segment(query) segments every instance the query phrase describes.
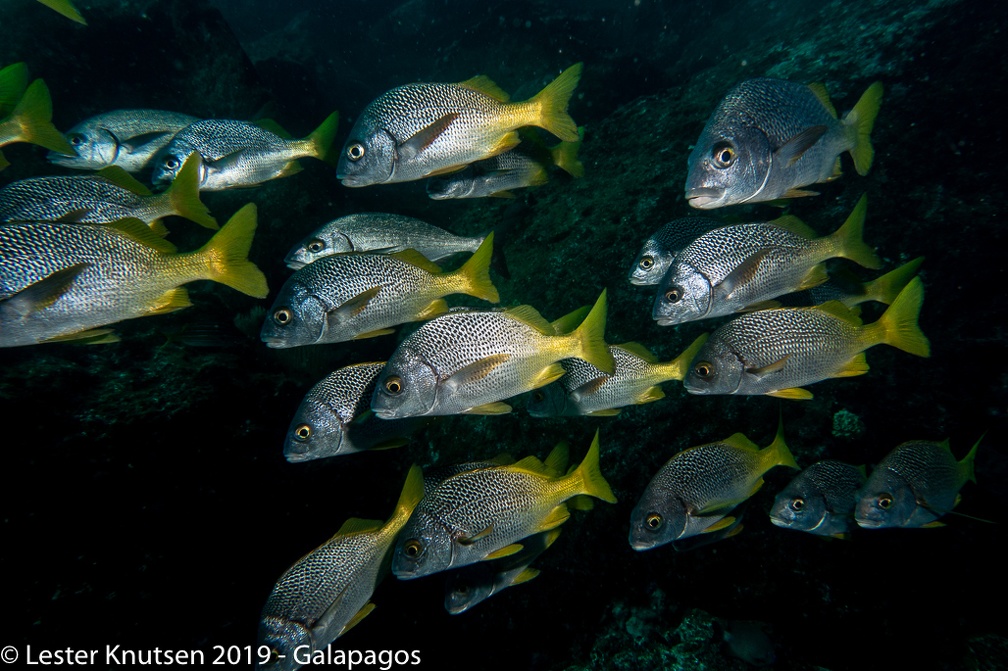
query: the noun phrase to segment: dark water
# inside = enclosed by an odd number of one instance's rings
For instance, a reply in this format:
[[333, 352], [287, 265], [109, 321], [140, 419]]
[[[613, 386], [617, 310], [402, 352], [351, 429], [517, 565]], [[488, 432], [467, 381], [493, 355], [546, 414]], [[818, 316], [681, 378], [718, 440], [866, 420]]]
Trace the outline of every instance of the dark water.
[[[1008, 633], [999, 612], [1007, 597], [1003, 558], [1006, 491], [1006, 370], [1004, 88], [1006, 14], [995, 2], [848, 2], [592, 3], [419, 1], [407, 2], [76, 2], [91, 24], [79, 27], [34, 2], [12, 0], [1, 7], [0, 66], [23, 59], [54, 93], [54, 121], [61, 129], [102, 110], [144, 106], [225, 118], [251, 118], [265, 111], [296, 135], [305, 135], [335, 108], [342, 114], [339, 144], [366, 103], [388, 88], [411, 81], [458, 81], [483, 73], [522, 100], [574, 61], [586, 64], [570, 113], [586, 130], [581, 181], [559, 177], [512, 200], [431, 202], [419, 182], [348, 190], [328, 165], [305, 160], [305, 172], [252, 189], [204, 194], [215, 216], [226, 218], [248, 201], [259, 206], [259, 227], [251, 257], [268, 276], [272, 297], [260, 302], [209, 282], [191, 285], [193, 309], [119, 324], [120, 344], [106, 346], [49, 345], [0, 351], [3, 456], [0, 644], [37, 650], [127, 648], [200, 649], [213, 661], [216, 646], [255, 646], [258, 615], [275, 580], [295, 560], [327, 539], [348, 517], [387, 518], [410, 466], [485, 458], [506, 451], [543, 457], [558, 440], [568, 440], [577, 460], [600, 430], [603, 470], [620, 502], [573, 515], [556, 544], [537, 563], [542, 575], [456, 617], [443, 610], [443, 575], [405, 583], [388, 577], [373, 596], [378, 608], [333, 648], [419, 651], [422, 669], [747, 668], [721, 645], [720, 622], [756, 619], [770, 631], [779, 669], [995, 669], [1008, 667]], [[326, 220], [351, 212], [384, 211], [416, 216], [464, 235], [498, 229], [511, 277], [493, 277], [505, 304], [529, 303], [552, 319], [609, 292], [609, 342], [640, 341], [664, 359], [674, 356], [711, 324], [661, 329], [650, 318], [651, 294], [625, 282], [639, 244], [665, 221], [690, 213], [682, 197], [688, 152], [717, 101], [737, 81], [758, 74], [825, 83], [841, 113], [876, 79], [887, 88], [875, 133], [876, 166], [862, 179], [845, 163], [845, 176], [789, 210], [823, 233], [836, 228], [864, 192], [870, 198], [866, 235], [890, 268], [922, 254], [926, 297], [920, 323], [934, 350], [926, 361], [883, 346], [868, 351], [869, 375], [817, 383], [813, 401], [689, 396], [676, 384], [665, 384], [666, 398], [610, 418], [532, 419], [521, 407], [502, 417], [445, 417], [418, 434], [407, 448], [304, 464], [286, 464], [281, 447], [292, 414], [310, 385], [338, 366], [387, 358], [401, 335], [299, 352], [269, 351], [255, 336], [265, 309], [289, 273], [281, 259], [292, 244]], [[781, 410], [788, 442], [802, 466], [826, 456], [870, 465], [906, 439], [948, 439], [959, 457], [984, 433], [976, 464], [977, 484], [966, 484], [958, 511], [994, 524], [952, 514], [941, 529], [862, 532], [846, 543], [773, 528], [765, 513], [790, 474], [774, 470], [747, 508], [742, 535], [687, 552], [631, 550], [626, 541], [629, 513], [655, 470], [678, 450], [742, 431], [761, 446], [770, 443]], [[10, 162], [0, 181], [59, 172], [36, 147], [5, 147]], [[169, 219], [170, 238], [183, 249], [201, 244], [206, 232], [183, 220]], [[865, 431], [849, 437], [833, 432], [834, 416], [843, 409], [859, 416]], [[741, 220], [778, 215], [770, 206], [749, 206], [722, 213]]]

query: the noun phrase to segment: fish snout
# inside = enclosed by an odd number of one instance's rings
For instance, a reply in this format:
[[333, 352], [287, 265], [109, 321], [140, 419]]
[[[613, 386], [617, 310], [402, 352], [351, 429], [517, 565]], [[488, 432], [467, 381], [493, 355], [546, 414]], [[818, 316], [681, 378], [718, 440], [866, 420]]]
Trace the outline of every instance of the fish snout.
[[697, 187], [686, 190], [685, 195], [687, 201], [691, 207], [698, 209], [713, 209], [718, 207], [725, 198], [726, 192], [724, 188], [712, 187]]

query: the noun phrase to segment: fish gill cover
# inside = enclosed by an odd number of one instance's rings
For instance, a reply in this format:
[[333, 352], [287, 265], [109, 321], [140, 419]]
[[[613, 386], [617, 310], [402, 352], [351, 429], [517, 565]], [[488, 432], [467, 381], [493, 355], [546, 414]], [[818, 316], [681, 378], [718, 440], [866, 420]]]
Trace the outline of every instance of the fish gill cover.
[[[336, 157], [319, 150], [270, 155], [277, 177], [250, 187], [198, 194], [221, 225], [254, 202], [254, 232], [246, 254], [270, 287], [265, 299], [207, 280], [169, 291], [149, 316], [108, 323], [84, 341], [0, 348], [3, 465], [0, 640], [5, 662], [59, 650], [96, 651], [95, 665], [108, 666], [104, 651], [196, 650], [247, 669], [255, 663], [263, 607], [284, 571], [339, 532], [363, 533], [407, 513], [409, 467], [514, 468], [526, 458], [523, 472], [558, 480], [583, 461], [598, 430], [599, 468], [617, 503], [574, 496], [536, 523], [563, 531], [516, 584], [457, 616], [444, 610], [446, 574], [405, 581], [386, 573], [366, 606], [329, 651], [417, 651], [420, 668], [637, 669], [862, 668], [981, 669], [1008, 667], [1008, 632], [990, 610], [1008, 597], [1000, 559], [1008, 488], [1004, 191], [1003, 116], [1006, 10], [998, 4], [951, 0], [839, 3], [733, 1], [718, 3], [389, 2], [273, 3], [233, 0], [4, 2], [0, 69], [19, 63], [0, 87], [0, 187], [35, 176], [86, 174], [46, 155], [68, 149], [49, 131], [24, 137], [16, 120], [28, 109], [35, 128], [69, 129], [114, 110], [160, 110], [191, 117], [249, 122], [287, 143], [313, 139], [339, 153], [370, 102], [407, 83], [465, 82], [498, 105], [529, 100], [575, 63], [584, 64], [565, 110], [582, 130], [576, 177], [556, 165], [556, 136], [526, 127], [545, 175], [503, 197], [433, 200], [424, 180], [347, 188], [337, 179]], [[273, 301], [291, 273], [284, 255], [328, 221], [364, 212], [400, 214], [477, 241], [494, 231], [490, 277], [504, 308], [535, 307], [522, 318], [555, 337], [573, 331], [605, 289], [605, 341], [668, 362], [734, 316], [660, 327], [650, 316], [657, 286], [634, 286], [626, 279], [645, 241], [671, 220], [703, 214], [733, 224], [794, 217], [822, 236], [835, 230], [867, 193], [864, 239], [884, 263], [878, 271], [834, 259], [825, 265], [832, 288], [866, 284], [909, 262], [925, 291], [918, 325], [930, 344], [930, 358], [874, 346], [835, 375], [807, 385], [814, 398], [801, 401], [757, 395], [692, 395], [675, 379], [608, 416], [532, 417], [519, 396], [508, 414], [442, 416], [418, 423], [404, 446], [300, 463], [286, 462], [283, 449], [301, 400], [327, 374], [359, 362], [384, 362], [421, 324], [397, 325], [393, 333], [331, 345], [270, 349], [258, 336]], [[797, 471], [775, 467], [745, 501], [701, 511], [722, 517], [710, 533], [638, 553], [627, 542], [631, 512], [660, 467], [680, 451], [742, 434], [759, 448], [773, 443], [780, 416], [788, 448], [802, 469], [827, 458], [872, 468], [903, 442], [947, 440], [956, 463], [969, 463], [953, 480], [962, 502], [928, 529], [851, 528], [846, 541], [776, 527], [767, 513]], [[876, 81], [884, 90], [870, 139], [875, 159], [863, 177], [839, 139], [833, 157], [817, 155], [833, 125], [823, 116], [781, 152], [791, 167], [815, 156], [839, 178], [792, 186], [813, 195], [699, 211], [686, 201], [689, 157], [722, 98], [744, 80], [764, 77], [817, 86], [812, 97], [842, 121]], [[65, 266], [14, 297], [0, 279], [0, 323], [5, 330], [50, 308], [97, 265], [65, 260], [61, 246], [41, 245], [37, 256]], [[119, 226], [151, 250], [197, 251], [216, 233], [175, 215], [148, 231]], [[155, 154], [162, 132], [142, 126], [107, 139], [124, 157]], [[407, 150], [418, 156], [456, 122], [452, 112], [433, 118]], [[871, 325], [886, 308], [876, 300], [829, 313]], [[482, 300], [454, 294], [428, 312], [498, 309]], [[380, 422], [364, 399], [348, 432]], [[473, 547], [498, 535], [489, 526], [460, 536]], [[447, 273], [464, 265], [472, 250], [436, 262]], [[545, 362], [529, 374], [542, 383], [563, 371]], [[788, 366], [787, 357], [748, 372], [770, 377]], [[506, 123], [497, 123], [498, 150], [514, 140]], [[132, 176], [156, 192], [149, 163]], [[880, 291], [892, 303], [910, 277]], [[516, 565], [501, 548], [497, 578]], [[493, 377], [470, 366], [468, 381]], [[339, 111], [335, 134], [322, 121]], [[733, 277], [760, 268], [755, 258]]]

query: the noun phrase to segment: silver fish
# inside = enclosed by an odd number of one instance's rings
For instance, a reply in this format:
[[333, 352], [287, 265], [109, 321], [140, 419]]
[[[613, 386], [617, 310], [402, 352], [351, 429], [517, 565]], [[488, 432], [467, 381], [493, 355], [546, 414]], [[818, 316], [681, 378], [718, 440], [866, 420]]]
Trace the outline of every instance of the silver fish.
[[390, 334], [393, 327], [409, 322], [428, 319], [447, 312], [446, 295], [465, 294], [496, 303], [500, 299], [488, 273], [493, 239], [492, 233], [460, 269], [447, 273], [414, 251], [409, 250], [392, 255], [372, 253], [351, 253], [324, 257], [298, 270], [286, 281], [261, 329], [261, 339], [272, 349], [327, 343], [335, 343]]
[[410, 435], [419, 423], [413, 419], [387, 421], [376, 418], [369, 408], [376, 377], [386, 362], [368, 362], [343, 367], [331, 373], [311, 388], [300, 404], [288, 429], [284, 447], [284, 455], [288, 462], [301, 462], [370, 450], [402, 446], [408, 443]]
[[873, 470], [863, 488], [858, 492], [855, 518], [858, 525], [870, 529], [895, 527], [910, 528], [942, 526], [937, 520], [952, 510], [958, 502], [960, 489], [969, 481], [976, 482], [974, 466], [979, 440], [961, 461], [956, 460], [947, 440], [942, 442], [924, 441], [908, 441], [894, 448]]
[[674, 257], [683, 248], [702, 234], [725, 225], [722, 221], [705, 217], [683, 217], [668, 222], [645, 241], [633, 264], [629, 277], [630, 284], [641, 286], [651, 286], [659, 283], [671, 264]]
[[386, 213], [358, 213], [340, 217], [319, 227], [292, 249], [284, 259], [287, 266], [296, 270], [322, 257], [336, 254], [354, 252], [369, 252], [392, 253], [412, 248], [431, 261], [436, 262], [462, 252], [475, 252], [486, 236], [466, 237], [458, 236], [416, 218]]
[[855, 466], [834, 460], [822, 460], [801, 471], [776, 497], [770, 512], [770, 520], [775, 526], [826, 536], [845, 537], [855, 525], [853, 515], [858, 492], [865, 483], [866, 475], [864, 466]]
[[878, 320], [866, 325], [848, 308], [836, 302], [810, 308], [784, 308], [761, 310], [736, 317], [714, 331], [695, 359], [684, 381], [685, 388], [692, 394], [712, 394], [767, 395], [793, 399], [810, 399], [813, 395], [802, 386], [830, 378], [863, 375], [869, 370], [863, 351], [878, 344], [886, 344], [921, 357], [929, 357], [930, 345], [917, 323], [923, 299], [923, 284], [919, 278], [913, 278]]
[[567, 112], [568, 102], [580, 78], [582, 66], [579, 62], [567, 69], [537, 95], [524, 102], [509, 103], [509, 96], [484, 75], [459, 83], [417, 83], [396, 87], [384, 93], [369, 104], [357, 119], [344, 146], [337, 169], [337, 176], [345, 186], [354, 187], [416, 180], [449, 171], [510, 150], [520, 143], [517, 129], [526, 126], [539, 126], [565, 141], [576, 142], [579, 138], [576, 124]]
[[819, 237], [796, 217], [788, 216], [773, 221], [726, 226], [702, 234], [678, 253], [662, 280], [654, 302], [652, 315], [659, 325], [665, 326], [732, 314], [792, 292], [819, 285], [828, 280], [824, 263], [831, 258], [846, 258], [868, 268], [879, 268], [882, 264], [874, 250], [863, 242], [862, 236], [867, 200], [863, 195], [845, 223], [831, 235]]
[[179, 131], [166, 146], [152, 158], [152, 181], [156, 184], [171, 182], [187, 158], [194, 153], [199, 153], [204, 163], [200, 181], [200, 189], [209, 191], [257, 185], [272, 179], [294, 175], [302, 169], [297, 159], [309, 156], [326, 161], [338, 126], [338, 112], [333, 112], [320, 126], [307, 137], [300, 139], [290, 139], [274, 131], [263, 122], [258, 124], [244, 121], [211, 119], [198, 121]]
[[710, 209], [736, 204], [761, 202], [816, 194], [802, 187], [835, 179], [840, 176], [840, 154], [850, 152], [858, 174], [865, 175], [871, 167], [874, 153], [870, 140], [870, 135], [881, 101], [883, 88], [880, 82], [873, 83], [850, 112], [840, 120], [823, 86], [801, 84], [773, 78], [754, 78], [742, 82], [730, 91], [713, 112], [689, 156], [685, 191], [688, 202], [695, 208]]
[[153, 156], [171, 141], [175, 134], [200, 119], [193, 116], [170, 111], [151, 109], [122, 109], [96, 115], [79, 122], [65, 133], [66, 140], [73, 149], [74, 154], [69, 156], [52, 151], [48, 157], [50, 162], [64, 167], [83, 170], [97, 170], [114, 165], [130, 173], [141, 172]]

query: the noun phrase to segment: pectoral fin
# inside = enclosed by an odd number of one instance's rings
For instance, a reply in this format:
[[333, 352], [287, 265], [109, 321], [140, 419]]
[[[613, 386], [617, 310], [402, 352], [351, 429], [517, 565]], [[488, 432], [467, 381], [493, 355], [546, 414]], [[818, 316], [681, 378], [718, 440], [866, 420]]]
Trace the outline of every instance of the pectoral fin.
[[828, 128], [824, 125], [817, 125], [808, 128], [794, 136], [777, 149], [776, 154], [779, 159], [785, 162], [786, 166], [790, 166], [797, 162], [805, 152], [813, 146], [824, 136]]
[[751, 255], [741, 263], [720, 282], [712, 288], [726, 298], [731, 298], [736, 290], [750, 282], [754, 279], [761, 263], [771, 251], [770, 249], [763, 249]]
[[451, 112], [441, 117], [412, 136], [398, 146], [397, 151], [400, 160], [413, 160], [436, 140], [459, 116], [459, 112]]
[[732, 516], [727, 516], [712, 525], [704, 529], [701, 533], [710, 533], [722, 530], [727, 528], [736, 522], [736, 518]]
[[476, 534], [469, 536], [460, 536], [456, 541], [461, 545], [468, 546], [473, 544], [479, 540], [485, 538], [491, 534], [493, 530], [493, 525], [491, 524]]
[[776, 361], [761, 367], [746, 367], [746, 372], [757, 377], [763, 377], [771, 373], [780, 371], [784, 368], [791, 355], [788, 354]]
[[454, 389], [461, 388], [467, 384], [481, 380], [491, 373], [495, 369], [509, 359], [510, 355], [506, 353], [499, 353], [485, 357], [463, 367], [450, 376], [444, 383]]
[[73, 282], [90, 263], [79, 263], [55, 272], [23, 289], [9, 298], [0, 301], [0, 311], [9, 314], [15, 314], [23, 318], [35, 312], [41, 311], [49, 307], [67, 291]]
[[136, 152], [139, 148], [166, 137], [170, 133], [163, 132], [153, 132], [145, 133], [134, 136], [118, 141], [119, 146], [130, 153]]
[[382, 288], [380, 285], [369, 289], [351, 298], [342, 304], [330, 311], [328, 317], [331, 322], [334, 319], [341, 321], [354, 317], [361, 313], [367, 306], [370, 301], [379, 294]]

